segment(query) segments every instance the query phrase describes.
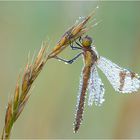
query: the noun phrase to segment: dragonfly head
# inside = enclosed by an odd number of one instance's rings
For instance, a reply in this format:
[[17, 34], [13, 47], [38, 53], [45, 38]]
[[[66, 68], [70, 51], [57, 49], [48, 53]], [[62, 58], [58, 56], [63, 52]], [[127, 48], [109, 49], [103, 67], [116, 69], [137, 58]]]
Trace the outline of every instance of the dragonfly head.
[[85, 47], [90, 47], [92, 43], [92, 38], [87, 35], [87, 37], [86, 35], [83, 39], [82, 37], [82, 46]]

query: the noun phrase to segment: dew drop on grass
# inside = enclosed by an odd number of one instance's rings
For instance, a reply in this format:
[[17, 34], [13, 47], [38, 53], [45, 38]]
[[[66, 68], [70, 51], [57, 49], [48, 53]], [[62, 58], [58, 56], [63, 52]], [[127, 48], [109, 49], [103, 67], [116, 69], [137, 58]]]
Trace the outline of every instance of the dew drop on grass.
[[97, 5], [96, 8], [97, 9], [100, 7]]

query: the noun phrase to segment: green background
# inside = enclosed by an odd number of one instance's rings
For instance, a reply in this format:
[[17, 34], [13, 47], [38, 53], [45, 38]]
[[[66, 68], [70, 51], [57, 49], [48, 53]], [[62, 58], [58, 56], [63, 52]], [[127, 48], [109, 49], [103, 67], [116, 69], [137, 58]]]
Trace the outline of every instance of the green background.
[[[116, 2], [95, 2], [74, 1], [64, 2], [47, 1], [41, 2], [4, 2], [0, 2], [0, 130], [2, 133], [2, 128], [4, 124], [4, 117], [7, 103], [14, 92], [14, 89], [16, 81], [21, 69], [23, 69], [27, 61], [27, 57], [30, 50], [31, 56], [38, 51], [43, 40], [48, 40], [50, 43], [49, 51], [53, 48], [64, 32], [75, 23], [79, 16], [87, 16], [90, 12], [94, 10], [98, 4], [100, 8], [97, 10], [95, 18], [99, 21], [102, 20], [100, 24], [89, 31], [88, 33], [95, 41], [94, 43], [100, 55], [104, 56], [110, 59], [114, 62], [124, 67], [128, 67], [134, 71], [140, 74], [140, 66], [139, 62], [140, 58], [140, 2], [124, 2], [120, 1]], [[91, 107], [85, 106], [84, 120], [78, 133], [76, 134], [73, 133], [73, 125], [77, 95], [79, 84], [79, 79], [83, 63], [81, 58], [77, 62], [71, 65], [66, 65], [55, 60], [49, 60], [45, 67], [35, 82], [31, 97], [20, 117], [15, 124], [12, 133], [12, 138], [140, 138], [140, 94], [122, 94], [116, 93], [104, 75], [99, 71], [101, 77], [105, 85], [106, 90], [105, 95], [106, 100], [102, 106], [98, 107], [94, 105]], [[77, 52], [67, 48], [63, 53], [62, 51], [61, 56], [68, 59], [72, 58]]]

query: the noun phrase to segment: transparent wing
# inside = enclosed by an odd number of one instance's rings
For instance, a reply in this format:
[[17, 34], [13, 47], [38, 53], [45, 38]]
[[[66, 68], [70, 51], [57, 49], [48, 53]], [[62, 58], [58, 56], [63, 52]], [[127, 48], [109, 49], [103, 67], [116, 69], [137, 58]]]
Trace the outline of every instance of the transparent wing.
[[89, 83], [88, 88], [89, 92], [88, 105], [91, 106], [92, 106], [94, 100], [95, 104], [95, 105], [99, 105], [99, 106], [103, 103], [105, 99], [104, 98], [104, 93], [105, 91], [104, 86], [98, 74], [96, 66], [93, 66], [91, 70], [90, 80]]
[[119, 92], [125, 93], [129, 93], [137, 91], [140, 87], [140, 78], [137, 74], [126, 69], [124, 69], [120, 67], [114, 63], [107, 59], [103, 57], [100, 57], [97, 63], [97, 65], [102, 71], [106, 76], [115, 90]]

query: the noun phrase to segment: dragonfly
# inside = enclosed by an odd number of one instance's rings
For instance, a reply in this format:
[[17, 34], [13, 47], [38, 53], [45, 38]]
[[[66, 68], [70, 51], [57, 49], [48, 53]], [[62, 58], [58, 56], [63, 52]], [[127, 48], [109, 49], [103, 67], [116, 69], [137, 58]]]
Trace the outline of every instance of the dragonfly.
[[80, 80], [78, 96], [77, 100], [76, 111], [74, 126], [74, 131], [75, 133], [79, 130], [81, 123], [83, 119], [83, 115], [85, 103], [86, 96], [88, 91], [88, 106], [92, 106], [93, 103], [98, 106], [101, 106], [104, 101], [105, 101], [104, 97], [105, 89], [104, 85], [98, 73], [97, 68], [98, 67], [105, 75], [114, 89], [118, 92], [123, 93], [129, 93], [136, 92], [140, 87], [140, 77], [138, 74], [131, 71], [127, 69], [121, 67], [116, 64], [108, 59], [104, 57], [99, 55], [94, 45], [92, 45], [93, 39], [89, 36], [85, 36], [77, 43], [76, 44], [77, 46], [73, 48], [76, 49], [80, 49], [81, 51], [80, 53], [76, 55], [73, 59], [69, 60], [64, 59], [56, 56], [55, 58], [68, 64], [72, 64], [78, 58], [82, 55], [83, 57], [84, 65], [81, 73]]

